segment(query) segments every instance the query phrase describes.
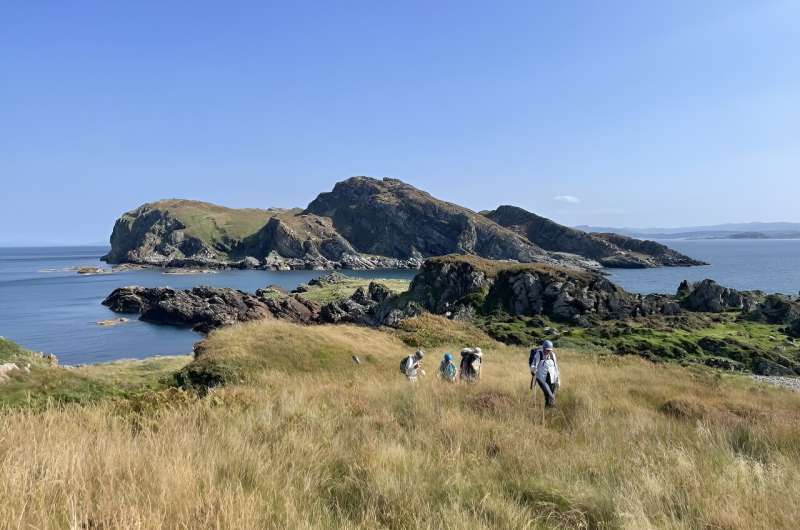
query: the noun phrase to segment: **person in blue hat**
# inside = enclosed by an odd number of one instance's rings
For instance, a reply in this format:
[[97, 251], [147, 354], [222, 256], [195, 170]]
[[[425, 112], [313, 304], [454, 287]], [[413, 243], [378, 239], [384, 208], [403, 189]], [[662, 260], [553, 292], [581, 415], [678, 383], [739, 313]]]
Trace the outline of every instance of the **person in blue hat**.
[[446, 381], [455, 383], [458, 372], [456, 367], [454, 363], [454, 358], [452, 354], [448, 352], [444, 354], [443, 360], [441, 362], [439, 368], [439, 374], [440, 378]]

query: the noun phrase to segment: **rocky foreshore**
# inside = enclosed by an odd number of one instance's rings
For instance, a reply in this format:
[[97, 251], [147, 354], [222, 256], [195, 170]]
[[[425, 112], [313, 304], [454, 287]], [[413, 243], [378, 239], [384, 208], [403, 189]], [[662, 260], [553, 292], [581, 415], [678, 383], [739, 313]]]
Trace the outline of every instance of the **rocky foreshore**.
[[[366, 292], [357, 291], [350, 300], [319, 307], [296, 293], [276, 296], [275, 289], [260, 289], [253, 294], [226, 288], [197, 287], [190, 290], [163, 288], [125, 287], [115, 290], [103, 303], [118, 312], [139, 313], [144, 320], [193, 326], [202, 331], [236, 322], [272, 317], [290, 319], [303, 322], [358, 322], [381, 325], [418, 314], [422, 310], [455, 318], [467, 318], [476, 313], [488, 314], [494, 312], [520, 316], [546, 316], [558, 321], [584, 327], [603, 320], [620, 320], [658, 315], [673, 316], [686, 312], [703, 313], [739, 312], [744, 319], [782, 325], [789, 336], [800, 336], [800, 301], [792, 297], [728, 289], [709, 279], [693, 284], [685, 282], [679, 286], [676, 295], [642, 295], [627, 292], [597, 272], [581, 271], [538, 264], [526, 265], [485, 260], [468, 256], [447, 256], [426, 261], [412, 282], [408, 294], [395, 295], [374, 281]], [[342, 277], [334, 274], [324, 281], [333, 282]], [[299, 311], [298, 303], [306, 308]]]
[[253, 293], [227, 288], [202, 287], [180, 290], [165, 287], [155, 288], [132, 286], [115, 289], [102, 303], [113, 311], [128, 314], [139, 314], [141, 320], [161, 324], [191, 327], [195, 331], [206, 333], [219, 327], [256, 320], [271, 319], [281, 319], [303, 324], [342, 323], [353, 323], [377, 326], [393, 324], [410, 315], [410, 311], [399, 313], [395, 307], [387, 303], [395, 299], [388, 287], [372, 281], [367, 289], [359, 288], [349, 299], [322, 304], [311, 301], [296, 294], [286, 294], [272, 287], [258, 290]]

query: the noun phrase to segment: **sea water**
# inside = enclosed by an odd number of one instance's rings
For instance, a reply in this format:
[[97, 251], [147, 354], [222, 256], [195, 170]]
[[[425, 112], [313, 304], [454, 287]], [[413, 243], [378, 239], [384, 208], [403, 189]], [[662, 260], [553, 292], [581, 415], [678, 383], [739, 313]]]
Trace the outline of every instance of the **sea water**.
[[[125, 358], [140, 358], [155, 355], [191, 354], [194, 343], [203, 336], [185, 328], [145, 323], [137, 320], [136, 315], [119, 315], [100, 304], [115, 288], [131, 285], [150, 287], [165, 286], [176, 288], [189, 288], [200, 285], [234, 288], [250, 292], [274, 284], [289, 290], [327, 272], [316, 271], [290, 271], [286, 272], [231, 270], [200, 274], [165, 274], [159, 269], [143, 269], [109, 274], [79, 275], [74, 268], [85, 266], [101, 267], [100, 257], [109, 250], [104, 247], [51, 247], [47, 248], [0, 248], [0, 334], [32, 350], [56, 354], [62, 364], [94, 363]], [[344, 271], [350, 275], [367, 278], [412, 278], [415, 271], [403, 270], [382, 270], [378, 271]], [[130, 321], [112, 326], [101, 326], [96, 322], [119, 317], [128, 316]]]
[[[133, 314], [130, 321], [116, 326], [100, 326], [96, 322], [119, 317], [100, 303], [114, 288], [131, 285], [189, 288], [200, 285], [227, 287], [253, 292], [258, 288], [273, 284], [289, 289], [326, 273], [315, 271], [295, 271], [287, 272], [231, 270], [207, 274], [169, 275], [156, 268], [98, 275], [79, 275], [74, 269], [81, 266], [103, 266], [99, 259], [108, 249], [103, 247], [50, 247], [46, 248], [0, 248], [0, 335], [11, 339], [32, 350], [57, 354], [63, 364], [92, 363], [127, 358], [191, 353], [193, 344], [203, 337], [186, 328], [150, 324], [138, 321]], [[704, 267], [630, 270], [609, 270], [610, 278], [630, 291], [672, 293], [683, 279], [695, 281], [710, 277], [727, 286], [793, 294], [800, 290], [800, 240], [699, 240], [695, 241], [665, 241], [670, 247], [712, 264]], [[367, 278], [411, 278], [415, 271], [401, 270], [347, 271], [351, 275]]]

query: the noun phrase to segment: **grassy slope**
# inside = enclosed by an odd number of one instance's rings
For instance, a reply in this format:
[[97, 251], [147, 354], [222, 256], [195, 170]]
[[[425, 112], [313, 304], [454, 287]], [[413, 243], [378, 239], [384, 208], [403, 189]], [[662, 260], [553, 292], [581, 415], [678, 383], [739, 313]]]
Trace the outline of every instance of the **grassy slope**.
[[323, 304], [329, 303], [335, 301], [340, 301], [349, 298], [360, 287], [367, 288], [372, 281], [383, 284], [396, 293], [401, 293], [407, 291], [410, 283], [410, 280], [394, 279], [375, 279], [349, 278], [345, 281], [319, 286], [310, 286], [308, 291], [299, 295], [303, 298]]
[[[302, 327], [272, 320], [219, 330], [208, 338], [201, 362], [232, 363], [248, 371], [243, 383], [220, 388], [204, 399], [170, 401], [142, 415], [106, 402], [86, 407], [71, 406], [39, 412], [0, 411], [3, 427], [0, 462], [0, 519], [41, 528], [81, 527], [362, 528], [776, 528], [793, 527], [800, 513], [800, 394], [759, 385], [747, 378], [670, 365], [654, 365], [635, 357], [604, 356], [564, 350], [560, 354], [564, 384], [557, 409], [543, 414], [540, 397], [531, 400], [526, 350], [500, 345], [469, 326], [427, 316], [393, 333], [349, 326]], [[477, 386], [451, 386], [432, 377], [439, 354], [466, 343], [480, 344], [486, 352], [485, 378]], [[397, 364], [415, 340], [429, 347], [428, 376], [413, 387], [397, 372]], [[351, 354], [366, 360], [361, 366], [351, 363]]]
[[156, 202], [151, 207], [168, 211], [186, 225], [186, 233], [211, 244], [222, 242], [227, 239], [240, 240], [255, 233], [265, 225], [269, 219], [283, 210], [269, 210], [248, 208], [238, 209], [228, 208], [204, 202], [174, 199]]
[[142, 361], [130, 360], [71, 368], [51, 366], [38, 354], [27, 350], [6, 339], [0, 338], [0, 363], [15, 362], [21, 367], [30, 366], [30, 372], [20, 370], [9, 373], [9, 380], [0, 383], [0, 408], [25, 406], [38, 409], [53, 405], [61, 405], [71, 403], [92, 403], [110, 397], [129, 397], [145, 391], [163, 389], [172, 384], [172, 374], [189, 362], [191, 356], [153, 357]]
[[[737, 319], [737, 313], [719, 314], [694, 314], [672, 320], [660, 318], [605, 323], [591, 328], [571, 328], [544, 318], [512, 317], [500, 315], [485, 316], [479, 319], [480, 326], [494, 337], [512, 344], [534, 344], [545, 338], [556, 340], [559, 344], [581, 349], [639, 355], [654, 361], [676, 361], [684, 363], [711, 363], [722, 360], [729, 365], [745, 371], [753, 370], [753, 356], [758, 355], [774, 360], [787, 359], [790, 366], [800, 361], [800, 343], [787, 336], [783, 330], [784, 326], [767, 324]], [[709, 338], [724, 342], [727, 349], [721, 356], [700, 347], [701, 340]], [[548, 326], [562, 331], [568, 329], [568, 334], [558, 337], [548, 334], [545, 330]]]

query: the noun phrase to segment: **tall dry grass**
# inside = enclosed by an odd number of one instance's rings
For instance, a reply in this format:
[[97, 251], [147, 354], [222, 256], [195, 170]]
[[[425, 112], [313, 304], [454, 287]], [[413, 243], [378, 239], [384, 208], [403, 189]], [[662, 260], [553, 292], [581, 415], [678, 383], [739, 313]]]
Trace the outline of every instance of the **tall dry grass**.
[[[405, 381], [394, 366], [408, 349], [396, 336], [353, 327], [301, 328], [282, 323], [260, 323], [229, 330], [212, 337], [220, 353], [225, 346], [247, 358], [246, 350], [256, 350], [258, 357], [279, 351], [299, 357], [290, 363], [275, 362], [243, 384], [225, 387], [200, 400], [179, 392], [133, 407], [121, 402], [34, 412], [22, 410], [0, 412], [0, 526], [7, 528], [781, 528], [794, 528], [800, 516], [800, 395], [706, 372], [652, 365], [638, 359], [597, 356], [583, 352], [560, 352], [564, 383], [557, 410], [544, 412], [531, 396], [526, 351], [496, 345], [488, 349], [483, 380], [476, 386], [454, 386], [435, 380], [433, 362], [428, 362], [428, 377], [415, 386]], [[307, 359], [306, 341], [327, 343], [348, 361], [319, 372]], [[349, 364], [349, 355], [374, 356], [374, 363]]]

